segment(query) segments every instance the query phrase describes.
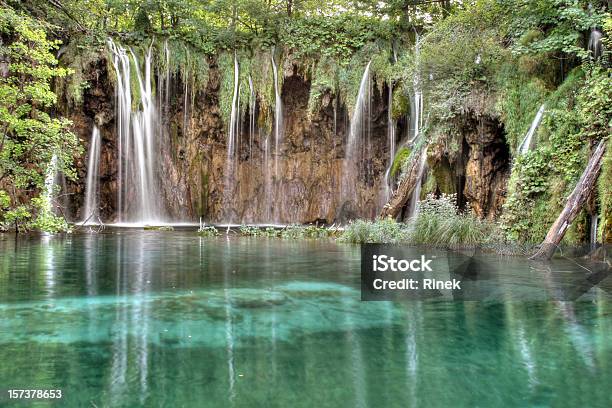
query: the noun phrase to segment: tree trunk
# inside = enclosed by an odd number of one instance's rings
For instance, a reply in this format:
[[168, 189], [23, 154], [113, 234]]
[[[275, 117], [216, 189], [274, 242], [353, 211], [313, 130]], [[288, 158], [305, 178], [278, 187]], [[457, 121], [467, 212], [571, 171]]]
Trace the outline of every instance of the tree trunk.
[[421, 148], [414, 156], [410, 163], [405, 175], [397, 189], [393, 194], [388, 203], [381, 209], [380, 218], [386, 218], [390, 217], [395, 219], [399, 214], [409, 199], [419, 179], [419, 175], [421, 156], [426, 153], [426, 148]]
[[595, 149], [582, 175], [573, 191], [568, 198], [565, 207], [551, 227], [539, 249], [530, 259], [535, 260], [548, 260], [551, 258], [567, 230], [582, 208], [594, 189], [602, 165], [602, 161], [606, 147], [606, 140], [601, 140]]

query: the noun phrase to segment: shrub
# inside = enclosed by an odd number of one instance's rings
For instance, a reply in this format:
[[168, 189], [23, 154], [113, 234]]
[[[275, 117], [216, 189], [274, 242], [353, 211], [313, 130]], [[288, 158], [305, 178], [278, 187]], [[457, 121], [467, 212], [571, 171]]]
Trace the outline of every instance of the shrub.
[[219, 235], [219, 231], [213, 226], [202, 226], [198, 229], [198, 233], [200, 236], [207, 237], [212, 237], [217, 236]]
[[312, 225], [308, 226], [295, 225], [291, 225], [281, 231], [280, 234], [281, 237], [287, 239], [306, 239], [310, 238], [313, 239], [324, 238], [328, 237], [330, 233], [327, 228]]
[[398, 243], [406, 240], [407, 236], [407, 230], [405, 224], [399, 223], [392, 219], [386, 219], [373, 221], [363, 220], [357, 220], [350, 223], [337, 241], [348, 243]]
[[429, 194], [426, 199], [420, 202], [418, 215], [410, 225], [409, 242], [416, 244], [425, 244], [449, 247], [476, 246], [487, 243], [493, 229], [491, 224], [480, 219], [469, 209], [462, 212], [458, 210], [456, 194], [442, 194], [439, 198]]
[[391, 177], [395, 177], [399, 173], [403, 166], [403, 164], [409, 157], [411, 153], [410, 148], [404, 146], [400, 148], [395, 156], [391, 167], [390, 174]]
[[29, 226], [29, 228], [49, 233], [68, 232], [70, 229], [65, 219], [52, 213], [48, 207], [48, 199], [46, 198], [37, 197], [32, 199], [32, 204], [37, 210], [37, 215], [36, 217]]

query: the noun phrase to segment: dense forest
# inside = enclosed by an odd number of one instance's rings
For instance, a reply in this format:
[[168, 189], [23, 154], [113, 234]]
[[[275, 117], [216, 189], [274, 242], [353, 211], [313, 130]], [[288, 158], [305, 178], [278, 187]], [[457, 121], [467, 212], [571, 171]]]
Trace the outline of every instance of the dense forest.
[[[162, 128], [155, 181], [140, 180], [140, 191], [149, 214], [163, 213], [170, 219], [248, 222], [269, 218], [287, 223], [344, 222], [360, 218], [375, 219], [391, 194], [402, 194], [401, 181], [418, 173], [418, 188], [412, 187], [394, 218], [406, 220], [415, 201], [423, 201], [424, 215], [450, 200], [449, 211], [470, 216], [488, 235], [507, 242], [540, 243], [564, 206], [599, 142], [607, 146], [597, 183], [565, 237], [566, 243], [612, 242], [612, 90], [610, 1], [599, 0], [480, 0], [476, 1], [264, 0], [96, 0], [0, 1], [0, 227], [5, 230], [39, 230], [55, 232], [72, 228], [68, 221], [89, 219], [86, 179], [93, 144], [92, 127], [100, 131], [100, 180], [97, 217], [113, 221], [137, 199], [119, 185], [132, 168], [118, 166], [117, 148], [121, 148], [121, 107], [116, 98], [131, 91], [126, 107], [147, 114], [147, 95], [158, 111], [154, 128]], [[363, 229], [396, 228], [382, 223], [362, 223]], [[52, 183], [50, 167], [62, 175], [62, 183]], [[346, 189], [352, 201], [335, 197], [337, 191]], [[153, 200], [164, 208], [150, 208]], [[347, 170], [348, 160], [357, 166]]]

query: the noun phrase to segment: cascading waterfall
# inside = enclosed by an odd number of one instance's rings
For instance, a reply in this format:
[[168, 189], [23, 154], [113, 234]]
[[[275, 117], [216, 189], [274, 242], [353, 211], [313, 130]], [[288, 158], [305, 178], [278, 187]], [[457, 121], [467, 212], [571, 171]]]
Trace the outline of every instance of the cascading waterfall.
[[542, 119], [545, 112], [545, 104], [542, 104], [539, 109], [525, 137], [520, 145], [518, 149], [519, 155], [522, 155], [526, 153], [530, 150], [532, 144], [532, 140], [535, 133]]
[[357, 177], [359, 161], [364, 158], [363, 153], [360, 158], [358, 147], [365, 148], [368, 142], [366, 139], [368, 135], [370, 106], [370, 61], [366, 66], [361, 81], [358, 95], [350, 123], [350, 128], [346, 148], [343, 176], [342, 191], [343, 201], [356, 198], [354, 187], [356, 183], [355, 177]]
[[168, 47], [168, 41], [164, 40], [163, 52], [165, 63], [165, 72], [158, 72], [158, 90], [159, 88], [158, 97], [158, 105], [160, 108], [169, 104], [170, 86], [171, 73], [170, 72], [170, 50]]
[[427, 149], [425, 148], [422, 153], [420, 159], [417, 180], [410, 199], [410, 204], [406, 215], [406, 219], [414, 219], [418, 214], [421, 189], [427, 161]]
[[264, 180], [264, 212], [265, 220], [267, 221], [271, 220], [272, 198], [272, 188], [270, 162], [270, 135], [267, 135], [264, 141], [263, 146], [263, 158]]
[[249, 103], [248, 101], [249, 107], [249, 158], [253, 157], [252, 156], [252, 148], [255, 132], [256, 121], [255, 114], [256, 95], [255, 94], [253, 82], [251, 75], [250, 74], [248, 78], [249, 84]]
[[396, 124], [393, 118], [393, 86], [391, 83], [389, 87], [388, 106], [387, 122], [388, 130], [388, 135], [389, 157], [389, 165], [391, 165], [395, 157], [396, 149], [396, 131], [395, 126]]
[[396, 144], [395, 121], [393, 118], [393, 84], [389, 84], [388, 106], [387, 123], [388, 131], [387, 129], [388, 137], [389, 157], [389, 161], [384, 178], [384, 195], [383, 200], [385, 203], [390, 199], [392, 192], [392, 187], [391, 185], [392, 181], [390, 176], [392, 167], [396, 152]]
[[44, 190], [43, 194], [44, 204], [44, 209], [49, 213], [53, 213], [53, 203], [55, 191], [56, 181], [58, 170], [58, 159], [57, 154], [54, 153], [48, 166], [46, 172], [44, 184]]
[[603, 34], [598, 29], [592, 28], [589, 38], [588, 47], [589, 50], [593, 59], [598, 59], [603, 53], [603, 47], [602, 40]]
[[99, 219], [99, 167], [101, 143], [100, 132], [97, 126], [94, 125], [92, 133], [88, 155], [87, 174], [86, 183], [85, 204], [83, 214], [83, 223], [96, 223]]
[[[417, 70], [413, 78], [413, 89], [412, 102], [410, 108], [410, 123], [411, 135], [408, 143], [414, 143], [420, 135], [423, 123], [423, 94], [421, 88], [421, 79]], [[415, 43], [415, 58], [417, 65], [420, 58], [420, 39], [417, 32]]]
[[[240, 130], [240, 119], [239, 106], [240, 102], [239, 65], [237, 56], [235, 52], [234, 59], [234, 83], [230, 119], [227, 144], [227, 151], [224, 190], [225, 190], [224, 199], [226, 208], [230, 207], [231, 198], [233, 194], [234, 174], [236, 167], [237, 137]], [[230, 220], [225, 220], [229, 222]]]
[[274, 163], [275, 169], [275, 177], [278, 181], [278, 162], [280, 143], [282, 142], [283, 132], [283, 123], [282, 100], [279, 87], [278, 80], [278, 71], [274, 57], [274, 53], [272, 51], [271, 60], [273, 71], [273, 75], [275, 95], [275, 123], [274, 127], [275, 139], [275, 147], [274, 145], [275, 155]]
[[595, 249], [597, 247], [598, 227], [598, 215], [596, 214], [592, 214], [591, 216], [590, 237], [590, 243], [591, 249]]
[[156, 183], [158, 170], [160, 163], [158, 159], [158, 114], [154, 102], [151, 71], [152, 61], [151, 47], [144, 57], [144, 77], [141, 71], [139, 60], [133, 51], [129, 49], [137, 79], [140, 99], [138, 111], [132, 113], [132, 105], [130, 59], [126, 48], [116, 45], [110, 38], [108, 43], [117, 77], [117, 123], [118, 145], [118, 202], [117, 221], [121, 223], [154, 223], [162, 221], [159, 191]]

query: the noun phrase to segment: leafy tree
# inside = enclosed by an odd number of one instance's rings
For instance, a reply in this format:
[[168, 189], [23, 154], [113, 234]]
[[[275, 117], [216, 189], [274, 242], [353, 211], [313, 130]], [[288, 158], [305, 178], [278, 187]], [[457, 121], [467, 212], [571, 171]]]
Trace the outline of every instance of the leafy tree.
[[68, 129], [70, 122], [65, 119], [52, 117], [49, 112], [56, 102], [56, 94], [50, 89], [53, 78], [62, 77], [68, 74], [67, 70], [57, 66], [57, 60], [51, 52], [58, 47], [58, 42], [49, 40], [46, 35], [44, 24], [9, 7], [0, 7], [0, 188], [6, 191], [2, 196], [10, 196], [10, 204], [4, 198], [1, 219], [18, 224], [30, 218], [30, 213], [34, 208], [30, 202], [30, 198], [39, 194], [44, 183], [45, 172], [54, 155], [58, 158], [59, 170], [71, 178], [76, 177], [72, 166], [73, 156], [79, 152], [78, 140]]

